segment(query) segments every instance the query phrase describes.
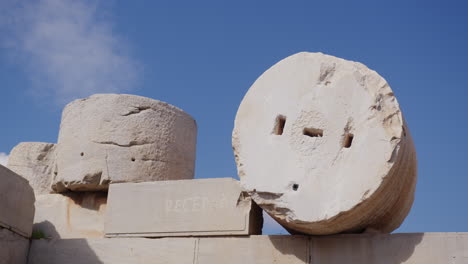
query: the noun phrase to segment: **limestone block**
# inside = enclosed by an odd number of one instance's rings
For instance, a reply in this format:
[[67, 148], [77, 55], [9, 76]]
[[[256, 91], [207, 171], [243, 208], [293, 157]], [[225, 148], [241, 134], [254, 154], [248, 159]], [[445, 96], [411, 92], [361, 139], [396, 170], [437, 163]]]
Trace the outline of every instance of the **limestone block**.
[[119, 236], [138, 237], [192, 236], [237, 235], [260, 234], [263, 220], [261, 209], [253, 203], [249, 197], [245, 197], [240, 188], [238, 181], [230, 178], [221, 178], [217, 179], [208, 179], [167, 181], [143, 183], [133, 183], [111, 184], [109, 191], [108, 202], [105, 225], [106, 236], [111, 237]]
[[374, 234], [344, 235], [317, 237], [291, 236], [254, 236], [230, 237], [174, 238], [148, 239], [143, 238], [89, 239], [32, 240], [28, 264], [77, 264], [81, 263], [92, 264], [102, 263], [107, 264], [157, 263], [198, 264], [237, 264], [242, 263], [268, 264], [272, 263], [303, 264], [309, 263], [332, 264], [354, 263], [365, 264], [393, 264], [397, 263], [428, 264], [439, 264], [443, 263], [464, 264], [468, 263], [468, 233], [417, 233], [413, 234]]
[[194, 119], [181, 110], [169, 104], [148, 98], [130, 95], [104, 94], [97, 94], [85, 99], [76, 100], [66, 106], [63, 112], [57, 148], [57, 174], [53, 181], [53, 189], [60, 193], [67, 190], [83, 191], [107, 190], [109, 183], [154, 181], [163, 180], [190, 179], [194, 176], [196, 137], [197, 128]]
[[15, 233], [11, 231], [0, 227], [0, 264], [27, 264], [27, 259], [29, 247], [29, 240], [26, 238]]
[[11, 230], [16, 233], [25, 237], [30, 237], [32, 229], [34, 214], [34, 206], [35, 198], [33, 190], [26, 179], [23, 178], [0, 164], [0, 226]]
[[32, 187], [36, 195], [41, 194], [49, 193], [52, 191], [51, 187], [51, 183], [54, 171], [55, 153], [55, 144], [36, 142], [23, 142], [14, 147], [10, 154], [7, 167], [29, 181], [29, 183]]
[[34, 230], [40, 231], [48, 238], [93, 238], [104, 237], [104, 218], [107, 200], [107, 194], [103, 192], [78, 192], [80, 193], [50, 194], [40, 195], [36, 197], [36, 212], [34, 220]]
[[382, 77], [362, 64], [318, 53], [303, 53], [293, 55], [277, 63], [256, 80], [245, 96], [238, 111], [233, 132], [233, 146], [242, 187], [253, 197], [254, 201], [291, 232], [321, 235], [345, 232], [360, 232], [366, 229], [389, 233], [400, 225], [410, 210], [413, 201], [417, 172], [416, 155], [413, 142], [397, 101], [390, 87]]
[[346, 235], [328, 236], [317, 238], [311, 238], [310, 247], [310, 263], [322, 263], [333, 264], [352, 263], [371, 264], [375, 263], [384, 264], [406, 263], [423, 264], [436, 264], [443, 263], [464, 264], [468, 263], [468, 233], [407, 233], [405, 234], [374, 234]]
[[[231, 264], [247, 263], [264, 264], [278, 263], [297, 264], [308, 264], [309, 238], [302, 236], [286, 236], [261, 236], [239, 237], [201, 238], [199, 240], [195, 263], [206, 264], [216, 263]], [[326, 263], [324, 262], [316, 262], [319, 263]]]
[[70, 239], [48, 240], [33, 240], [30, 250], [28, 264], [113, 264], [142, 264], [146, 263], [169, 264], [192, 264], [194, 259], [194, 252], [197, 239], [191, 238], [151, 239], [139, 238], [130, 238], [110, 239], [103, 238], [99, 239]]

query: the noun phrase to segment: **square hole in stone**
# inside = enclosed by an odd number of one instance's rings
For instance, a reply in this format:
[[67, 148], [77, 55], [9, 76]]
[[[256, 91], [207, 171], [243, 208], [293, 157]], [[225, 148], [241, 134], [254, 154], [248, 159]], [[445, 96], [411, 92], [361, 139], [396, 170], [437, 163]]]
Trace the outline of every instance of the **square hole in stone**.
[[276, 135], [282, 135], [284, 131], [284, 129], [286, 122], [286, 117], [282, 115], [278, 115], [275, 121], [275, 125], [273, 133]]
[[323, 131], [322, 129], [308, 128], [304, 128], [303, 131], [303, 135], [311, 137], [323, 137]]
[[343, 147], [346, 148], [350, 148], [352, 144], [354, 137], [355, 136], [351, 133], [346, 133], [343, 141]]

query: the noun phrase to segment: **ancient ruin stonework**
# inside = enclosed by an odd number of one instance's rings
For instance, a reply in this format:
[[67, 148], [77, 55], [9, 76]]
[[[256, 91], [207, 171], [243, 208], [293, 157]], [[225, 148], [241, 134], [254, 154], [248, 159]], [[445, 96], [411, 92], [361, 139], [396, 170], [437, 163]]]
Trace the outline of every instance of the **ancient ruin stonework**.
[[185, 179], [190, 179], [194, 177], [194, 170], [197, 127], [194, 119], [178, 108], [163, 102], [139, 96], [110, 94], [98, 94], [85, 99], [76, 100], [66, 106], [63, 112], [57, 148], [57, 169], [52, 185], [53, 189], [58, 192], [63, 192], [68, 190], [79, 191], [91, 191], [106, 190], [111, 182], [134, 182]]
[[424, 264], [466, 264], [468, 256], [468, 233], [410, 233], [406, 234], [360, 234], [325, 236], [250, 236], [236, 237], [166, 238], [155, 239], [135, 238], [46, 240], [34, 240], [31, 246], [28, 264], [103, 264], [155, 263], [198, 264], [277, 264], [340, 264], [347, 263], [374, 264], [378, 263], [387, 264], [405, 263]]
[[106, 237], [155, 237], [240, 235], [261, 234], [263, 221], [262, 210], [252, 202], [251, 198], [243, 194], [238, 181], [231, 178], [220, 178], [216, 179], [205, 179], [151, 182], [143, 183], [126, 183], [110, 185], [105, 225]]
[[32, 231], [32, 227], [34, 214], [34, 203], [35, 199], [33, 190], [26, 180], [12, 171], [1, 165], [0, 166], [0, 264], [26, 264]]
[[0, 164], [0, 227], [8, 229], [19, 235], [29, 238], [32, 232], [32, 225], [35, 211], [34, 206], [35, 198], [33, 190], [26, 180]]
[[[57, 144], [30, 142], [20, 144], [12, 150], [8, 169], [0, 165], [0, 264], [109, 263], [189, 263], [194, 264], [237, 263], [361, 263], [467, 263], [468, 233], [375, 234], [379, 232], [390, 232], [399, 226], [411, 208], [416, 182], [416, 156], [412, 139], [394, 94], [384, 79], [361, 64], [317, 53], [299, 53], [283, 60], [264, 73], [251, 88], [240, 105], [233, 133], [233, 145], [241, 182], [231, 178], [193, 179], [197, 128], [194, 120], [182, 110], [157, 100], [131, 95], [99, 94], [70, 103], [64, 110]], [[293, 234], [300, 233], [330, 236], [262, 236], [263, 213], [259, 205]], [[331, 234], [369, 231], [362, 234]]]
[[390, 87], [382, 77], [362, 64], [318, 53], [304, 53], [293, 55], [279, 62], [259, 77], [245, 96], [238, 111], [233, 132], [233, 145], [239, 174], [243, 187], [262, 208], [291, 232], [322, 235], [346, 232], [360, 232], [366, 229], [389, 233], [400, 225], [410, 210], [415, 190], [417, 162], [413, 142], [397, 101]]
[[35, 205], [36, 210], [33, 229], [42, 233], [47, 239], [70, 238], [95, 238], [104, 237], [104, 218], [106, 210], [107, 200], [107, 193], [103, 192], [70, 192], [63, 194], [45, 194], [37, 196]]
[[49, 193], [52, 191], [51, 184], [54, 171], [55, 159], [55, 144], [36, 142], [22, 142], [12, 149], [11, 153], [10, 153], [7, 167], [29, 181], [29, 183], [33, 188], [36, 195]]

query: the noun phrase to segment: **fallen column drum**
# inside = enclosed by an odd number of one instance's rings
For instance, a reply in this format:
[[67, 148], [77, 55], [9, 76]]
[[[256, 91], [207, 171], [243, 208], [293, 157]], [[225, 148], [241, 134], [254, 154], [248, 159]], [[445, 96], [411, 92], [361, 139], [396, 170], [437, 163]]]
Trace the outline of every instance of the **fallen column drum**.
[[238, 110], [233, 131], [233, 146], [239, 175], [243, 189], [250, 194], [255, 202], [290, 232], [320, 235], [340, 233], [353, 233], [372, 230], [386, 233], [398, 228], [408, 213], [413, 202], [417, 175], [416, 153], [412, 139], [393, 91], [382, 77], [362, 64], [318, 53], [304, 53], [293, 55], [279, 62], [259, 77], [246, 94]]

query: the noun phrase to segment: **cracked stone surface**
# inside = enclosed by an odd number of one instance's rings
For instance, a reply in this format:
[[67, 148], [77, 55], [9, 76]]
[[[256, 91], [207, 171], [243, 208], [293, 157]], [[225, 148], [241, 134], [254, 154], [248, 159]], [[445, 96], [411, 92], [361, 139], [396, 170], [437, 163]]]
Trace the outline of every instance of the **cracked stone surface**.
[[318, 53], [304, 53], [293, 55], [279, 62], [260, 76], [246, 94], [238, 110], [233, 131], [233, 147], [242, 187], [250, 194], [257, 203], [290, 232], [322, 235], [346, 232], [360, 232], [365, 231], [390, 232], [400, 225], [408, 213], [413, 203], [417, 172], [416, 154], [413, 142], [397, 101], [390, 87], [382, 77], [362, 64]]
[[73, 191], [92, 191], [107, 190], [109, 183], [189, 179], [194, 177], [195, 156], [197, 128], [195, 120], [182, 110], [166, 103], [148, 98], [130, 95], [104, 94], [97, 94], [85, 99], [76, 100], [66, 106], [63, 112], [57, 148], [57, 169], [51, 186], [56, 192]]
[[54, 171], [55, 159], [55, 144], [36, 142], [23, 142], [14, 147], [10, 154], [7, 167], [29, 181], [29, 183], [32, 187], [36, 195], [49, 193], [52, 191], [51, 184]]

